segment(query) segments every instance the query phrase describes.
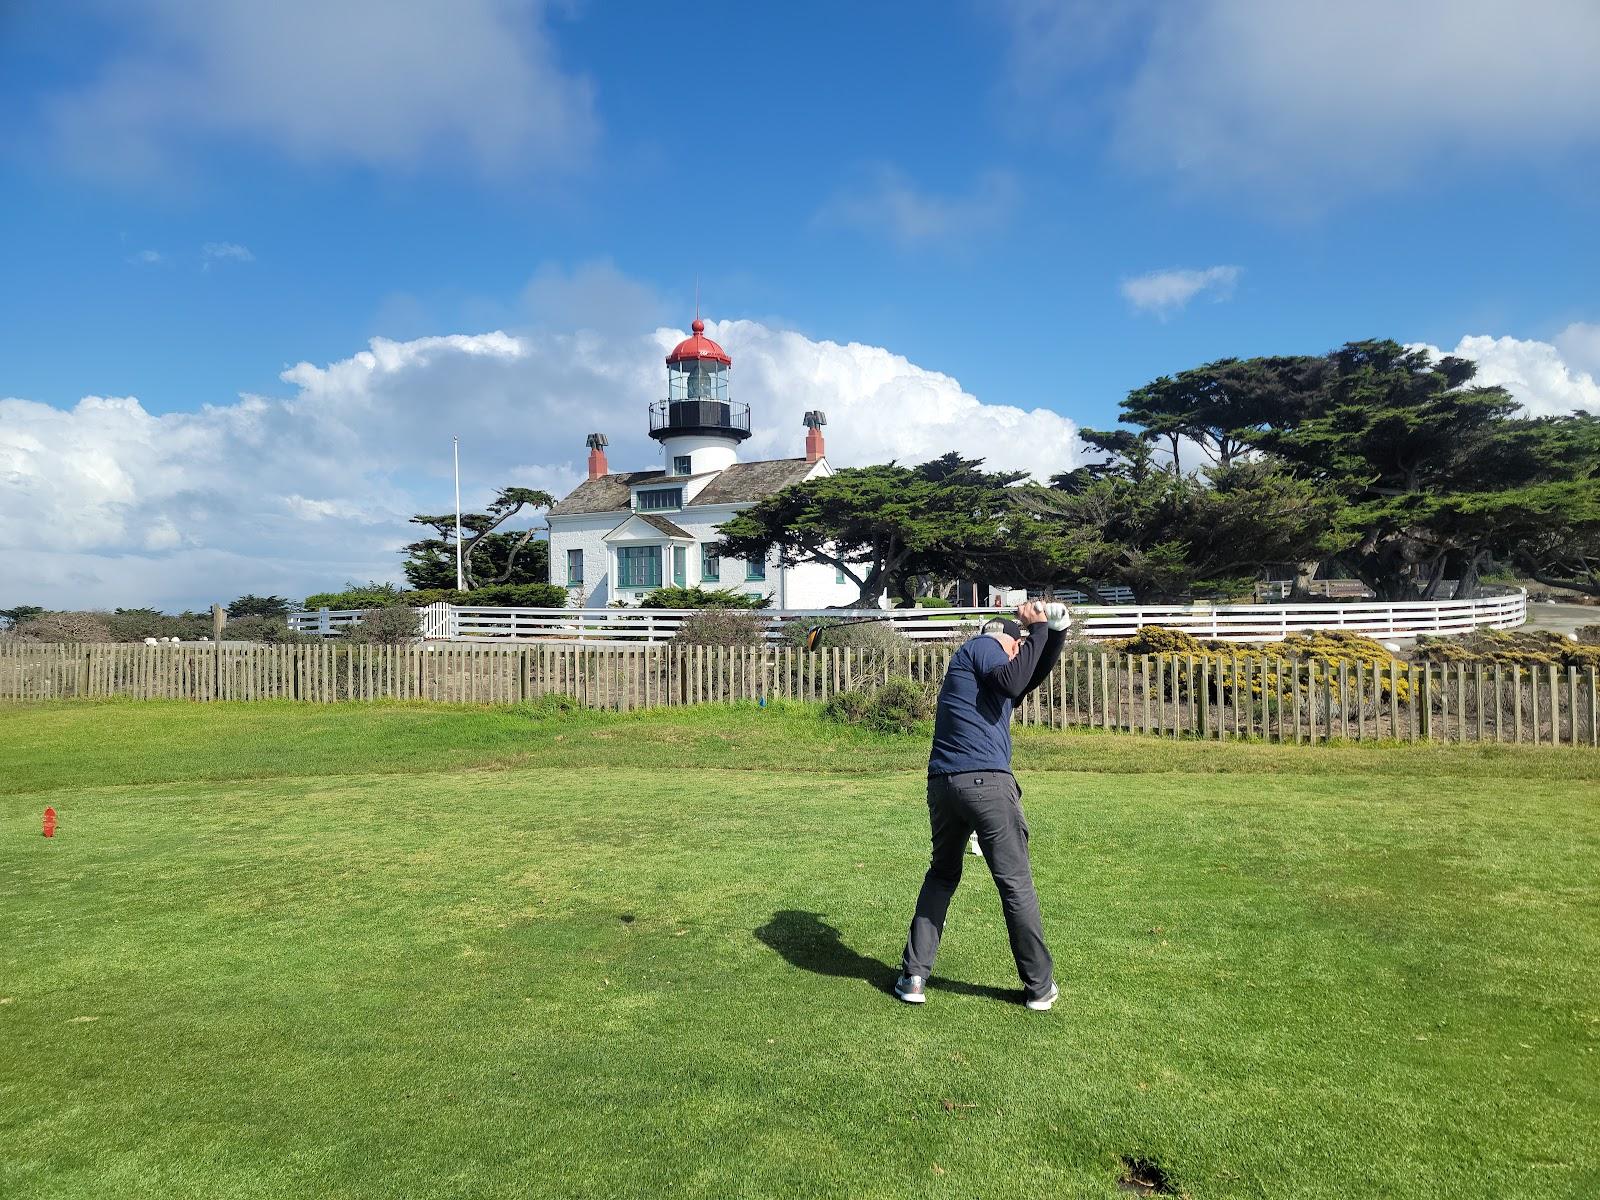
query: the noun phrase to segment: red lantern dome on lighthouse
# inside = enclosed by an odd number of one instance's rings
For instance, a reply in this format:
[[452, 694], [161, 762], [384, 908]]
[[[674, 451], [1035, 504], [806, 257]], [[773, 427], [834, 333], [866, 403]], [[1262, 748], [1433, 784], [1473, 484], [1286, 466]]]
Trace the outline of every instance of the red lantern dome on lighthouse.
[[666, 358], [666, 362], [671, 365], [693, 360], [712, 360], [731, 367], [731, 359], [719, 344], [704, 335], [705, 323], [697, 316], [691, 324], [692, 335], [680, 342]]
[[749, 405], [731, 400], [728, 393], [731, 358], [717, 342], [705, 336], [705, 323], [697, 315], [691, 326], [691, 336], [680, 342], [665, 359], [668, 370], [668, 396], [651, 404], [650, 412], [650, 436], [660, 441], [683, 438], [712, 439], [727, 443], [730, 449], [751, 435]]

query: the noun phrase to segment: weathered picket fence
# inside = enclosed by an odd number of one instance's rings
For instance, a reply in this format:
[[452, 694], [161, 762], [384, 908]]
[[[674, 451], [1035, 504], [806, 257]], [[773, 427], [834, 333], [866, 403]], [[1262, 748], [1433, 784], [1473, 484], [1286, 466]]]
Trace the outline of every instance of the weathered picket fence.
[[[507, 705], [559, 693], [590, 707], [623, 711], [662, 706], [777, 698], [816, 701], [896, 674], [937, 685], [952, 654], [948, 647], [917, 647], [889, 652], [826, 648], [812, 654], [790, 647], [592, 646], [447, 643], [382, 646], [326, 643], [288, 646], [128, 645], [0, 645], [0, 700], [118, 697], [203, 701], [276, 699], [320, 703], [382, 699]], [[1064, 657], [1047, 681], [1016, 710], [1019, 723], [1181, 736], [1320, 743], [1333, 739], [1600, 745], [1595, 668], [1477, 664], [1366, 666], [1267, 656], [1123, 656], [1091, 651]]]

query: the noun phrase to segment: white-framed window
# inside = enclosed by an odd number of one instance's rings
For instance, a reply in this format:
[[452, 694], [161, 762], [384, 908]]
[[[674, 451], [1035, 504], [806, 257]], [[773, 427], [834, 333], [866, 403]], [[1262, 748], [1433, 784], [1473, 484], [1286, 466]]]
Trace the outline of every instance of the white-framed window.
[[662, 556], [660, 546], [625, 546], [617, 548], [618, 588], [656, 588], [662, 585]]
[[674, 456], [674, 475], [687, 476], [691, 474], [691, 456], [687, 455]]
[[679, 487], [642, 490], [637, 493], [637, 511], [655, 511], [674, 510], [682, 507], [683, 489]]

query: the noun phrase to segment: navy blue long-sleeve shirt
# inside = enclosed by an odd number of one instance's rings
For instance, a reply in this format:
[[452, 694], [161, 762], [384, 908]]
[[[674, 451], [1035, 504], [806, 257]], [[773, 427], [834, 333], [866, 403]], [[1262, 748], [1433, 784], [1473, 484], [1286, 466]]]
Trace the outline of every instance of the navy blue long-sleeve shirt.
[[1028, 637], [1022, 639], [1015, 659], [1009, 659], [997, 639], [984, 635], [969, 640], [954, 653], [940, 690], [928, 774], [953, 774], [982, 771], [1010, 771], [1012, 749], [1009, 729], [1014, 704], [1042, 682], [1054, 666], [1065, 643], [1065, 631], [1051, 632], [1043, 620], [1030, 626]]

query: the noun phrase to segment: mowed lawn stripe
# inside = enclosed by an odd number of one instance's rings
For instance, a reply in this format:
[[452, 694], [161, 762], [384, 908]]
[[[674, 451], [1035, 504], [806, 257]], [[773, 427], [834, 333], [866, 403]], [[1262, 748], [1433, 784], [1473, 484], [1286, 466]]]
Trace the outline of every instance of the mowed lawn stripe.
[[[477, 707], [410, 702], [314, 704], [273, 701], [207, 704], [114, 701], [0, 704], [0, 796], [157, 783], [444, 772], [518, 767], [660, 769], [679, 762], [698, 768], [864, 776], [926, 769], [926, 737], [877, 735], [824, 720], [815, 707], [780, 701], [763, 708], [746, 702], [622, 713], [565, 710], [553, 700], [517, 706]], [[1015, 729], [1017, 769], [1128, 774], [1350, 774], [1378, 781], [1428, 779], [1447, 790], [1446, 777], [1504, 781], [1498, 800], [1515, 805], [1525, 781], [1600, 782], [1600, 755], [1590, 748], [1424, 744], [1272, 745], [1259, 742], [1170, 740], [1084, 730]]]

